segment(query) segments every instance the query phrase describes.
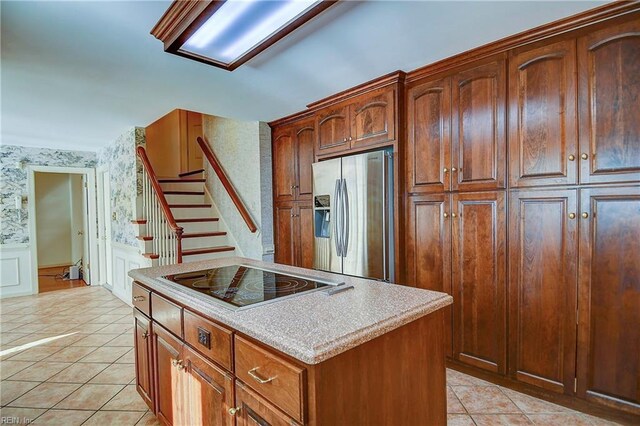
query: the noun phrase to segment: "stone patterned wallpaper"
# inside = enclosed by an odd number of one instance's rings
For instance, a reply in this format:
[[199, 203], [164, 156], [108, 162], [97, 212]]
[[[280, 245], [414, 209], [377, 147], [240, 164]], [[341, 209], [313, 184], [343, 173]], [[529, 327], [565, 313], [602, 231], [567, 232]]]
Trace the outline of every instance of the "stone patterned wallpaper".
[[257, 259], [270, 259], [269, 255], [263, 256], [264, 249], [273, 242], [272, 219], [272, 205], [270, 129], [266, 123], [238, 121], [220, 117], [203, 115], [203, 133], [222, 165], [230, 180], [247, 207], [258, 228], [256, 234], [251, 233], [215, 173], [205, 160], [205, 168], [207, 172], [207, 186], [221, 214], [245, 256]]
[[137, 196], [142, 193], [142, 165], [137, 159], [135, 152], [136, 147], [145, 144], [145, 129], [136, 127], [128, 130], [106, 147], [97, 152], [97, 166], [107, 165], [110, 172], [111, 196], [111, 210], [115, 215], [115, 219], [111, 218], [112, 241], [130, 246], [137, 247], [136, 228], [130, 221], [136, 218], [137, 210]]
[[18, 221], [14, 200], [16, 195], [28, 196], [27, 168], [18, 168], [18, 163], [22, 161], [26, 165], [56, 166], [63, 167], [95, 167], [96, 161], [96, 153], [92, 152], [59, 150], [43, 148], [37, 148], [7, 145], [0, 145], [0, 244], [29, 243], [29, 228], [28, 205], [29, 200], [22, 205], [22, 220]]

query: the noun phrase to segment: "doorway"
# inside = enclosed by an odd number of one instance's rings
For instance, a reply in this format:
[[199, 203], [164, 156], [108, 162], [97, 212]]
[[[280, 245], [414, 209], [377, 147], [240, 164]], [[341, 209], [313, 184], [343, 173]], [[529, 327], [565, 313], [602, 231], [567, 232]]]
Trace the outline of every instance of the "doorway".
[[92, 284], [94, 277], [90, 267], [95, 256], [95, 232], [96, 228], [95, 217], [95, 179], [93, 169], [34, 166], [29, 169], [29, 215], [32, 268], [32, 293], [38, 293], [84, 286]]

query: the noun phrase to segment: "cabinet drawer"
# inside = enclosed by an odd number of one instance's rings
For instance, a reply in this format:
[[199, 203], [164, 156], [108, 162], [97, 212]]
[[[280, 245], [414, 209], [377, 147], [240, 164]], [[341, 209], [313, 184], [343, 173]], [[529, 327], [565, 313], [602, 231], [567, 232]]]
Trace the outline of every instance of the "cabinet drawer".
[[192, 347], [231, 372], [232, 348], [232, 332], [185, 309], [184, 314], [184, 337], [186, 342]]
[[305, 370], [274, 354], [269, 352], [238, 336], [235, 336], [235, 371], [238, 378], [299, 422], [304, 422], [304, 404]]
[[151, 307], [153, 314], [152, 319], [179, 337], [182, 337], [182, 308], [162, 297], [152, 292], [151, 299]]
[[299, 424], [287, 415], [283, 414], [269, 403], [240, 382], [236, 381], [235, 391], [236, 401], [236, 406], [240, 409], [238, 413], [237, 422], [238, 426], [262, 425], [283, 426], [294, 426]]
[[135, 282], [134, 282], [132, 286], [132, 302], [134, 306], [149, 317], [150, 317], [150, 291], [141, 286]]

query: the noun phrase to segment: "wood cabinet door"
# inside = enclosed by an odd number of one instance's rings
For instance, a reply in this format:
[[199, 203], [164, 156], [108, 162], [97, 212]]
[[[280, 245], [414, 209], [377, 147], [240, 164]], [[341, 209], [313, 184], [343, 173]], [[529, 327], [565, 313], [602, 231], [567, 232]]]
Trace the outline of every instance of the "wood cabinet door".
[[614, 188], [586, 189], [580, 190], [580, 234], [578, 356], [578, 395], [640, 415], [640, 208], [640, 186]]
[[452, 286], [454, 301], [454, 357], [460, 361], [494, 372], [505, 373], [506, 351], [506, 314], [505, 310], [506, 288], [506, 222], [505, 193], [501, 192], [463, 193], [452, 195]]
[[299, 203], [297, 207], [295, 222], [295, 232], [298, 234], [296, 238], [298, 255], [296, 265], [305, 268], [313, 269], [314, 265], [314, 229], [313, 225], [314, 215], [313, 203]]
[[222, 370], [200, 356], [187, 346], [184, 346], [184, 364], [187, 377], [187, 386], [188, 416], [186, 425], [214, 426], [233, 426], [234, 422], [228, 410], [233, 407], [233, 378]]
[[396, 110], [395, 106], [396, 90], [392, 88], [384, 88], [359, 96], [350, 106], [350, 111], [351, 129], [349, 137], [350, 144], [351, 149], [392, 141], [396, 139], [395, 123]]
[[182, 343], [154, 321], [152, 328], [154, 351], [156, 410], [156, 416], [166, 425], [177, 425], [185, 423], [185, 403], [186, 377], [180, 363], [182, 355]]
[[572, 394], [574, 390], [576, 343], [576, 318], [578, 235], [577, 190], [511, 192], [510, 197], [509, 216], [509, 372], [517, 380], [560, 393]]
[[275, 132], [273, 144], [274, 182], [274, 193], [275, 201], [290, 201], [295, 198], [296, 172], [297, 163], [296, 160], [296, 152], [293, 131], [289, 126], [285, 128], [279, 129]]
[[296, 187], [296, 199], [311, 199], [313, 191], [313, 180], [312, 165], [314, 161], [314, 148], [316, 136], [314, 120], [308, 120], [298, 124], [295, 128], [295, 134], [297, 158], [297, 176], [295, 185]]
[[296, 265], [296, 256], [294, 243], [295, 233], [294, 221], [295, 215], [293, 203], [286, 203], [284, 204], [277, 204], [275, 208], [274, 227], [275, 255], [275, 262], [288, 265]]
[[626, 182], [640, 180], [640, 23], [637, 18], [629, 22], [608, 27], [599, 31], [594, 31], [578, 39], [578, 52], [580, 144], [580, 183]]
[[134, 338], [135, 358], [136, 380], [136, 389], [151, 411], [155, 413], [154, 398], [154, 387], [152, 349], [151, 324], [149, 319], [142, 314], [134, 310]]
[[577, 132], [576, 63], [575, 40], [570, 39], [514, 54], [509, 59], [509, 177], [511, 187], [520, 187], [561, 184], [575, 184], [577, 180], [577, 166], [579, 162], [577, 150]]
[[454, 75], [452, 81], [452, 189], [462, 191], [505, 188], [506, 152], [506, 118], [505, 114], [506, 104], [506, 76], [504, 55], [501, 55], [498, 59], [460, 72]]
[[317, 141], [315, 155], [321, 155], [348, 150], [350, 146], [349, 137], [350, 137], [349, 106], [345, 104], [334, 106], [321, 111], [317, 115]]
[[[432, 195], [410, 197], [408, 205], [407, 260], [407, 283], [420, 288], [452, 294], [451, 283], [451, 206], [449, 194], [434, 194]], [[445, 352], [446, 356], [452, 356], [452, 310], [450, 306], [445, 308]]]
[[414, 193], [421, 192], [441, 192], [450, 190], [451, 180], [451, 131], [450, 127], [451, 117], [451, 86], [450, 77], [426, 82], [410, 89], [407, 95], [407, 118], [408, 136], [407, 159], [408, 192]]
[[268, 402], [241, 382], [236, 380], [235, 392], [237, 409], [236, 416], [237, 426], [290, 426], [299, 424], [293, 420], [293, 419], [282, 413], [274, 407]]

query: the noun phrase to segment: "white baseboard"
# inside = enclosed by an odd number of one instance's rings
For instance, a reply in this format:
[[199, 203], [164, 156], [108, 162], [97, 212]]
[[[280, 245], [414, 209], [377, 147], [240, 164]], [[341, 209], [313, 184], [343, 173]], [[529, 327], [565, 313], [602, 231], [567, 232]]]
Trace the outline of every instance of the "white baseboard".
[[29, 244], [4, 244], [0, 246], [0, 298], [13, 297], [33, 294], [35, 289], [31, 277], [31, 254]]

